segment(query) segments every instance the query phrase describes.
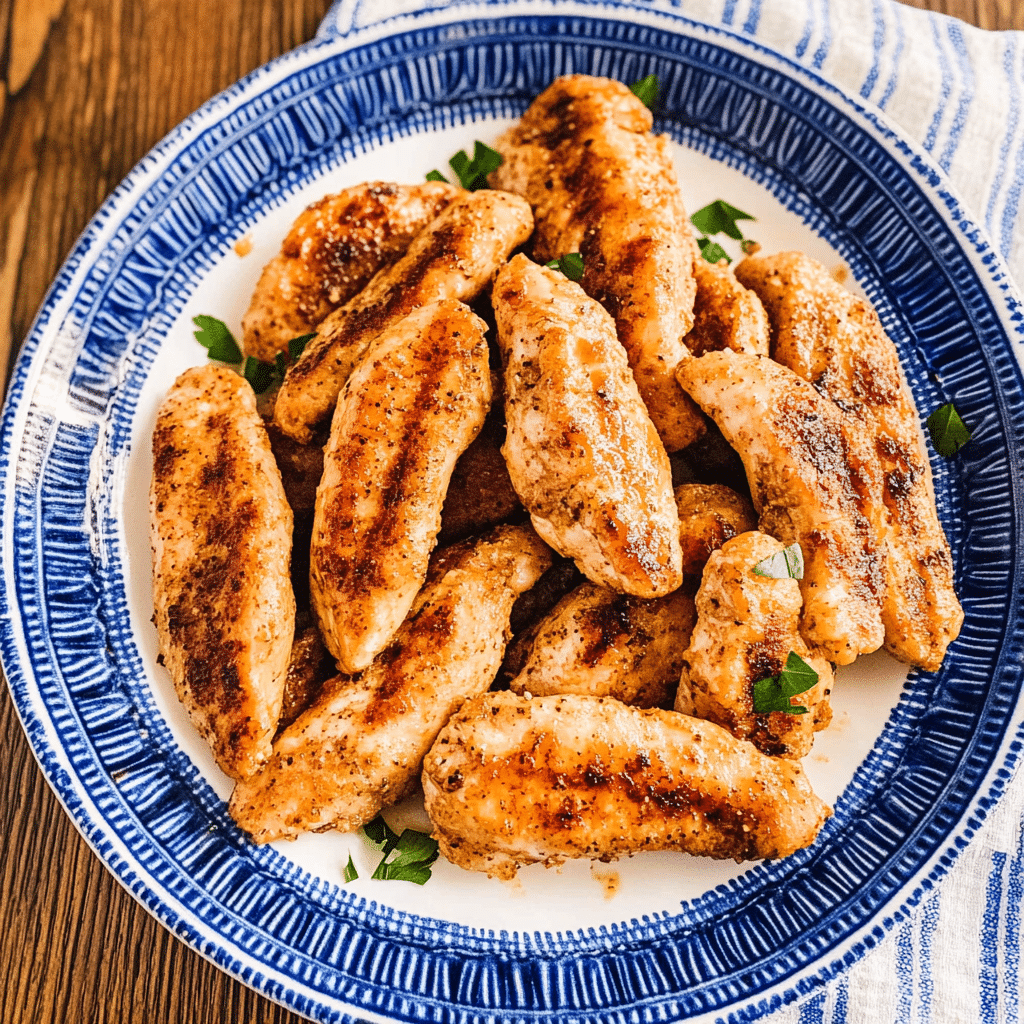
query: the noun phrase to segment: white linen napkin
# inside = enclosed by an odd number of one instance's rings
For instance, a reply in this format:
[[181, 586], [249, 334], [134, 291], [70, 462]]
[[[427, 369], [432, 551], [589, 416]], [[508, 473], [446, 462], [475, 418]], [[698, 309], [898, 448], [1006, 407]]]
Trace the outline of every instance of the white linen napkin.
[[[982, 31], [945, 16], [919, 11], [888, 0], [618, 0], [622, 18], [630, 9], [663, 10], [727, 29], [760, 42], [876, 106], [925, 149], [950, 178], [976, 222], [983, 225], [1020, 288], [1024, 276], [1024, 33]], [[1019, 770], [1000, 803], [939, 885], [850, 970], [807, 999], [761, 1019], [770, 1024], [1017, 1024], [1019, 1013], [1020, 926], [1024, 888], [1024, 777]], [[338, 0], [324, 21], [319, 34], [342, 34], [416, 11], [455, 8], [466, 0]], [[538, 12], [551, 13], [550, 0], [535, 0]]]

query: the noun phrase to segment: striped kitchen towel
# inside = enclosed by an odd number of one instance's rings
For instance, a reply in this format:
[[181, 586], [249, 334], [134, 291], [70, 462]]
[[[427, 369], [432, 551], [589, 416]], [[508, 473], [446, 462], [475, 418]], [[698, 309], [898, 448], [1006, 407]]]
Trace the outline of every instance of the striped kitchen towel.
[[[975, 221], [983, 225], [1019, 286], [1024, 284], [1024, 33], [981, 31], [952, 18], [912, 9], [890, 0], [618, 0], [625, 17], [629, 9], [662, 10], [724, 28], [768, 46], [882, 110], [947, 173]], [[903, 919], [895, 922], [873, 950], [814, 997], [764, 1018], [767, 1024], [975, 1024], [1015, 1024], [1019, 1014], [1020, 925], [1024, 890], [1024, 776], [1019, 771], [994, 812], [942, 881]], [[458, 7], [461, 0], [338, 0], [321, 27], [321, 35], [343, 34], [416, 11]], [[552, 0], [536, 0], [537, 12], [550, 12]]]

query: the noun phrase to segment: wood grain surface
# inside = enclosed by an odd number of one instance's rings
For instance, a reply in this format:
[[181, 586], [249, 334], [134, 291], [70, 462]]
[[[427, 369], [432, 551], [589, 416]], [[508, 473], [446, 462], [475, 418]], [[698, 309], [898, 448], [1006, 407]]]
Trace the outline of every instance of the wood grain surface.
[[[166, 133], [204, 101], [252, 69], [312, 37], [331, 0], [0, 0], [0, 361], [8, 369], [57, 270], [92, 214], [135, 163]], [[0, 687], [0, 1024], [192, 1024], [196, 1022], [292, 1024], [302, 1019], [246, 989], [179, 942], [131, 899], [90, 851], [58, 804], [34, 761], [5, 687]], [[914, 6], [946, 13], [988, 29], [1024, 28], [1024, 4], [1018, 0], [908, 0]]]

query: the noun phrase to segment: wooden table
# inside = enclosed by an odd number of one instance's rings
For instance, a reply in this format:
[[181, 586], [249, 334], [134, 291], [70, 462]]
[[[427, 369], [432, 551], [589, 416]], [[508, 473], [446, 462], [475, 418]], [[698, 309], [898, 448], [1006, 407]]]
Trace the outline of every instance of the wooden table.
[[[210, 96], [261, 64], [312, 37], [331, 0], [0, 0], [0, 163], [0, 361], [8, 370], [50, 283], [81, 230], [104, 199], [153, 144]], [[301, 1019], [231, 979], [172, 937], [115, 882], [66, 818], [35, 763], [4, 686], [0, 689], [0, 1024], [148, 1024], [206, 1022], [297, 1024]], [[912, 5], [954, 15], [986, 29], [1024, 28], [1024, 5], [1017, 0], [916, 0]]]

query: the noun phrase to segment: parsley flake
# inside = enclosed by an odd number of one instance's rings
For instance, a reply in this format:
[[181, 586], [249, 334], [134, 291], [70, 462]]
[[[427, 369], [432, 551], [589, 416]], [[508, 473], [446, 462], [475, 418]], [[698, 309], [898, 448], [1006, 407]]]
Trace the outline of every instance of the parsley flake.
[[198, 315], [193, 318], [194, 323], [200, 329], [194, 332], [196, 340], [207, 349], [209, 358], [227, 363], [236, 364], [242, 360], [242, 353], [230, 330], [224, 322], [214, 317], [203, 315]]
[[582, 278], [584, 273], [584, 263], [580, 252], [568, 253], [545, 264], [546, 268], [561, 271], [567, 278], [578, 283]]
[[316, 337], [316, 332], [298, 336], [288, 341], [288, 352], [290, 359], [294, 362], [300, 357], [309, 341]]
[[790, 650], [784, 668], [779, 674], [756, 681], [753, 685], [753, 702], [755, 714], [767, 714], [773, 712], [781, 712], [789, 714], [805, 714], [809, 710], [805, 707], [792, 705], [791, 698], [812, 688], [818, 681], [818, 673], [794, 652]]
[[348, 862], [343, 871], [343, 878], [345, 883], [357, 880], [359, 876], [350, 853], [348, 860]]
[[[380, 814], [374, 819], [363, 826], [364, 835], [382, 852], [382, 859], [370, 878], [378, 880], [403, 880], [422, 885], [431, 877], [431, 866], [439, 855], [439, 844], [427, 834], [411, 829], [405, 829], [400, 836], [391, 829]], [[389, 860], [393, 852], [397, 856]]]
[[731, 263], [731, 259], [722, 247], [717, 243], [706, 237], [703, 237], [696, 240], [704, 259], [711, 264], [716, 264], [724, 259], [727, 263]]
[[249, 355], [245, 360], [242, 373], [257, 395], [263, 394], [271, 385], [274, 378], [275, 368], [274, 364], [265, 363]]
[[650, 74], [629, 86], [630, 90], [635, 94], [646, 107], [651, 108], [657, 100], [660, 88], [658, 78], [655, 74]]
[[742, 211], [719, 199], [697, 211], [691, 217], [691, 221], [697, 229], [705, 235], [713, 235], [721, 232], [733, 239], [740, 241], [745, 237], [735, 223], [739, 220], [756, 220], [753, 216]]
[[[463, 188], [472, 191], [488, 188], [487, 176], [503, 164], [503, 158], [501, 154], [477, 140], [474, 145], [474, 153], [472, 161], [462, 149], [450, 159], [449, 163]], [[436, 170], [427, 174], [427, 180], [446, 180]]]
[[426, 173], [426, 181], [438, 181], [440, 182], [449, 183], [448, 179], [437, 170], [434, 169]]
[[948, 458], [953, 456], [973, 437], [952, 403], [947, 403], [934, 411], [926, 421], [933, 445], [939, 454]]
[[765, 577], [779, 579], [789, 578], [796, 579], [802, 579], [804, 575], [804, 564], [801, 547], [797, 542], [772, 555], [758, 562], [752, 569], [753, 574]]

